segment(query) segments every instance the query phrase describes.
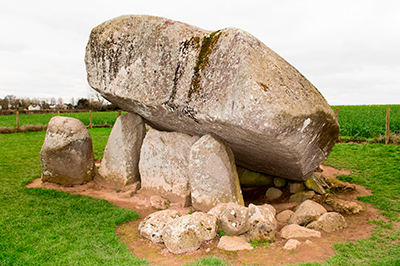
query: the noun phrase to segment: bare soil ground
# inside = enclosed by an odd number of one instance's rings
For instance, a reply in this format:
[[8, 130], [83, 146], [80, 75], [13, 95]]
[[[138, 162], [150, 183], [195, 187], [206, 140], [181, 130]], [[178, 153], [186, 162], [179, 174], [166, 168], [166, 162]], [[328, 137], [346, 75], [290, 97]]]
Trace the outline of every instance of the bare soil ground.
[[[259, 244], [254, 250], [233, 252], [221, 250], [217, 248], [219, 237], [205, 243], [197, 251], [175, 256], [167, 250], [164, 245], [152, 243], [140, 237], [138, 230], [138, 226], [142, 219], [151, 213], [158, 211], [151, 207], [148, 197], [140, 194], [135, 194], [131, 197], [125, 193], [102, 187], [92, 181], [83, 185], [70, 187], [65, 187], [52, 183], [42, 183], [40, 179], [36, 179], [26, 187], [39, 187], [47, 189], [54, 189], [71, 193], [85, 195], [106, 200], [119, 207], [135, 210], [140, 215], [139, 219], [122, 224], [117, 227], [116, 233], [131, 252], [140, 258], [149, 260], [152, 265], [180, 265], [192, 262], [203, 257], [214, 256], [226, 259], [234, 265], [280, 265], [310, 262], [322, 262], [334, 255], [334, 251], [331, 247], [334, 243], [347, 241], [356, 242], [357, 240], [371, 237], [375, 225], [366, 223], [374, 219], [379, 220], [384, 218], [378, 210], [367, 204], [360, 203], [365, 207], [365, 211], [354, 215], [344, 215], [348, 224], [347, 228], [341, 231], [327, 233], [322, 231], [322, 238], [310, 238], [311, 243], [305, 243], [306, 239], [299, 239], [302, 243], [296, 250], [288, 251], [282, 248], [286, 242], [277, 232], [276, 242], [266, 246]], [[267, 188], [258, 188], [256, 189], [243, 189], [246, 205], [251, 202], [257, 204], [270, 203], [276, 208], [278, 213], [285, 209], [292, 209], [298, 204], [286, 202], [289, 194], [278, 202], [266, 202], [263, 196]], [[372, 195], [370, 191], [356, 184], [356, 189], [352, 192], [346, 192], [335, 196], [350, 201], [357, 201], [358, 196]], [[334, 178], [339, 175], [350, 175], [349, 171], [323, 166], [324, 176]], [[177, 204], [172, 203], [169, 209], [176, 209], [183, 215], [188, 214], [191, 208], [184, 208]], [[278, 231], [282, 228], [284, 224], [278, 224]]]

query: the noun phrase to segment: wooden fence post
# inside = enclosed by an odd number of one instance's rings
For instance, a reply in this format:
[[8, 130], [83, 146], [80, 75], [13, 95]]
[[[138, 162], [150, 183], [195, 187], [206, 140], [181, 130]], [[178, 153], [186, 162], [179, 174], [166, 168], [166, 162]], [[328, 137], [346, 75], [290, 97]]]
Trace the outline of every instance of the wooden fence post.
[[119, 110], [118, 113], [118, 117], [122, 116], [121, 115], [121, 110]]
[[58, 111], [58, 116], [60, 116], [60, 111], [58, 109], [57, 113]]
[[16, 113], [16, 128], [19, 129], [20, 127], [19, 112], [18, 110]]
[[90, 118], [89, 129], [92, 129], [93, 128], [92, 115], [92, 110], [89, 111]]
[[390, 136], [390, 108], [387, 108], [386, 117], [386, 130], [385, 143], [386, 145], [389, 144]]

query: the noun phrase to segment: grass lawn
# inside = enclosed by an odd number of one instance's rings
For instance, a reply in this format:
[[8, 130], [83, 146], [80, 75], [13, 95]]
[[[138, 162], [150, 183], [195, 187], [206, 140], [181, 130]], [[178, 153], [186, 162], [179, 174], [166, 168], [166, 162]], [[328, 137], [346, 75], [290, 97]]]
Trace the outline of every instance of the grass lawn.
[[[130, 253], [114, 233], [117, 224], [137, 217], [136, 212], [116, 207], [103, 200], [51, 190], [25, 188], [25, 184], [40, 176], [41, 169], [39, 152], [46, 132], [37, 132], [0, 135], [0, 265], [145, 265], [149, 263], [139, 259]], [[342, 179], [361, 184], [373, 190], [373, 195], [359, 199], [371, 203], [380, 210], [388, 218], [388, 222], [380, 221], [370, 221], [376, 224], [376, 230], [371, 238], [353, 243], [337, 243], [334, 247], [337, 253], [322, 265], [400, 265], [400, 146], [370, 145], [357, 145], [342, 144], [336, 145], [325, 163], [336, 168], [345, 168], [352, 171], [351, 177], [342, 176]], [[111, 128], [101, 128], [89, 130], [93, 139], [95, 158], [100, 160]], [[226, 261], [215, 258], [205, 258], [190, 265], [229, 265]], [[316, 263], [302, 265], [321, 265]]]

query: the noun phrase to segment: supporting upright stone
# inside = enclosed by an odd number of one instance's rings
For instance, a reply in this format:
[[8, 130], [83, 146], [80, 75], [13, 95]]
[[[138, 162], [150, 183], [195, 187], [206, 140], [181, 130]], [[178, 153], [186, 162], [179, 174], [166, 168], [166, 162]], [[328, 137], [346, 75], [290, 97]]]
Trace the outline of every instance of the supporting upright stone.
[[93, 149], [91, 136], [83, 123], [75, 118], [56, 116], [51, 119], [48, 125], [46, 136], [41, 150], [42, 176], [42, 181], [54, 182], [66, 186], [79, 185], [91, 180], [95, 172]]
[[244, 202], [235, 165], [234, 155], [230, 148], [222, 141], [210, 135], [205, 135], [193, 144], [190, 154], [190, 161], [189, 165], [190, 177], [189, 183], [191, 192], [192, 206], [196, 209], [204, 211], [208, 211], [219, 203], [226, 203], [233, 202], [244, 206]]
[[121, 116], [117, 119], [112, 130], [107, 143], [99, 170], [99, 175], [95, 177], [95, 181], [107, 187], [115, 189], [128, 189], [137, 182], [140, 182], [139, 167], [138, 168], [141, 146], [146, 133], [145, 125], [141, 117], [133, 113], [129, 113]]
[[174, 202], [180, 202], [187, 207], [190, 203], [189, 178], [190, 173], [189, 168], [189, 159], [191, 147], [199, 138], [196, 136], [190, 136], [182, 133], [174, 132], [165, 132], [156, 130], [151, 128], [146, 135], [142, 147], [140, 156], [139, 169], [141, 177], [141, 193], [150, 194], [158, 194]]

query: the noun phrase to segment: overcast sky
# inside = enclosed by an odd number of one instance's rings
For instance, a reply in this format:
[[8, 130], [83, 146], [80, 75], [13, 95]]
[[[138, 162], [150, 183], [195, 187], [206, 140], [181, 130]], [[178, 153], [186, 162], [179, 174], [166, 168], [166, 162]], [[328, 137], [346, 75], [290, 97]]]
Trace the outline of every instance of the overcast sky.
[[248, 0], [244, 1], [228, 0], [173, 1], [159, 0], [116, 0], [100, 1], [71, 0], [65, 1], [1, 0], [0, 8], [0, 99], [12, 93], [18, 97], [63, 98], [65, 102], [70, 102], [71, 98], [88, 97], [91, 91], [86, 79], [84, 60], [85, 49], [91, 29], [104, 21], [126, 14], [145, 14], [159, 16], [188, 23], [209, 30], [216, 30], [228, 27], [235, 27], [250, 32], [294, 66], [316, 86], [330, 104], [400, 104], [400, 0], [337, 0], [333, 1], [311, 0], [307, 1], [299, 0]]

